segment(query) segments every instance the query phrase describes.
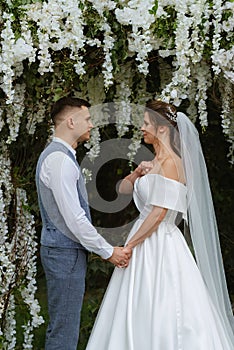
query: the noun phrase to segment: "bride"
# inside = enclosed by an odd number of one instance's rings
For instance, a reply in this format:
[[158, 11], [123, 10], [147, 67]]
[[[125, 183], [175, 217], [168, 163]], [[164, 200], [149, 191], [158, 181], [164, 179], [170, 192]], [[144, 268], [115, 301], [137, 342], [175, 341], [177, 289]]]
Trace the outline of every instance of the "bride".
[[[121, 193], [129, 193], [133, 191], [133, 197], [140, 214], [129, 234], [126, 245], [134, 249], [128, 268], [115, 268], [97, 317], [86, 350], [234, 350], [233, 317], [225, 279], [214, 212], [206, 168], [197, 132], [194, 126], [184, 114], [176, 111], [175, 107], [164, 102], [154, 100], [147, 104], [142, 129], [145, 143], [154, 145], [155, 157], [152, 162], [142, 162], [132, 173], [122, 180], [119, 189]], [[182, 233], [176, 225], [180, 216], [189, 228], [193, 246], [192, 254]]]

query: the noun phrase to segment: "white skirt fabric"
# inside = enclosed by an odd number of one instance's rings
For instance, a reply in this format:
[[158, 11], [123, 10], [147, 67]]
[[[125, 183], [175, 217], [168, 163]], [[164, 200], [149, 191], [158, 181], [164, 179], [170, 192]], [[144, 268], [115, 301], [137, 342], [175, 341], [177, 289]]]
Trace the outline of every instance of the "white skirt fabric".
[[[115, 268], [97, 317], [86, 350], [214, 350], [233, 350], [234, 346], [223, 326], [222, 318], [215, 310], [208, 294], [203, 280], [188, 246], [180, 230], [172, 223], [162, 222], [156, 231], [142, 243], [134, 248], [132, 257], [129, 266], [125, 269]], [[129, 239], [143, 222], [140, 218], [135, 223], [129, 235]]]

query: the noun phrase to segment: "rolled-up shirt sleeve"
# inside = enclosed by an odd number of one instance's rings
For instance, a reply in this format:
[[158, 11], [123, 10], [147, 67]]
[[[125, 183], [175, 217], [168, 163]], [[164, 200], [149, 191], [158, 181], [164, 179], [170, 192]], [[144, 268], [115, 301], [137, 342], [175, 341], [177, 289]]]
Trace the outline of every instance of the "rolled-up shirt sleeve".
[[83, 208], [81, 207], [77, 190], [77, 182], [80, 175], [80, 171], [70, 157], [62, 152], [53, 152], [44, 160], [41, 168], [40, 177], [41, 181], [52, 191], [59, 210], [67, 226], [74, 236], [74, 240], [78, 241], [88, 250], [94, 252], [99, 255], [104, 259], [109, 258], [113, 253], [113, 248], [97, 231], [88, 219]]

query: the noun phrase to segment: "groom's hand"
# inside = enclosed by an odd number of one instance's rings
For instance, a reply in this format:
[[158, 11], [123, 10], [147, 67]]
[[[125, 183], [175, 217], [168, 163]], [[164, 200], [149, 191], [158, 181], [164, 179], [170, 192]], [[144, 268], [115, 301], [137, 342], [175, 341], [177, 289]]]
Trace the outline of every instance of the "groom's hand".
[[112, 256], [107, 260], [109, 261], [115, 265], [115, 266], [123, 268], [123, 267], [127, 267], [132, 254], [132, 249], [129, 247], [114, 247], [114, 250]]

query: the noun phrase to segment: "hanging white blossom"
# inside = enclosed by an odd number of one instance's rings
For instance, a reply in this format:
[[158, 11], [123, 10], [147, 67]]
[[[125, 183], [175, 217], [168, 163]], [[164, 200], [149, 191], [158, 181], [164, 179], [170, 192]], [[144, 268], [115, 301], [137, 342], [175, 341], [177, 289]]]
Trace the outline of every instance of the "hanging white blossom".
[[14, 49], [15, 37], [13, 32], [11, 26], [13, 20], [13, 16], [5, 13], [3, 15], [3, 19], [6, 19], [4, 26], [4, 28], [1, 33], [1, 40], [2, 50], [0, 54], [0, 72], [2, 75], [0, 81], [2, 90], [4, 91], [7, 97], [6, 102], [8, 104], [12, 103], [13, 99], [14, 91], [13, 87], [14, 71], [12, 65], [13, 60], [14, 62]]
[[95, 9], [96, 9], [100, 16], [102, 16], [105, 9], [106, 10], [114, 10], [116, 7], [116, 3], [115, 1], [107, 0], [98, 1], [94, 0], [89, 0], [89, 3], [90, 1]]
[[18, 136], [21, 120], [24, 110], [25, 106], [24, 105], [24, 100], [25, 88], [26, 88], [25, 84], [16, 84], [15, 89], [13, 100], [11, 105], [7, 108], [6, 113], [7, 111], [7, 123], [9, 126], [10, 134], [6, 142], [7, 143], [9, 144], [16, 140], [17, 136]]
[[132, 25], [132, 33], [130, 33], [128, 38], [129, 42], [129, 50], [138, 54], [136, 56], [136, 60], [138, 63], [138, 67], [139, 71], [145, 75], [149, 74], [148, 73], [148, 63], [147, 59], [148, 57], [148, 53], [152, 51], [152, 44], [151, 46], [152, 34], [149, 29], [151, 25], [154, 21], [154, 16], [150, 13], [149, 9], [153, 8], [154, 1], [150, 0], [144, 1], [135, 0], [133, 1], [129, 1], [127, 6], [122, 9], [116, 9], [115, 12], [117, 18], [120, 23], [124, 25]]
[[232, 96], [233, 96], [233, 87], [231, 83], [225, 79], [224, 79], [219, 83], [221, 84], [222, 98], [222, 114], [221, 112], [222, 123], [221, 123], [223, 130], [224, 133], [227, 137], [230, 144], [228, 157], [229, 155], [230, 159], [231, 164], [234, 164], [234, 149], [233, 145], [234, 139], [234, 108]]
[[204, 127], [208, 126], [206, 101], [208, 97], [207, 93], [208, 89], [212, 85], [211, 78], [211, 73], [207, 64], [205, 61], [201, 61], [200, 63], [195, 66], [197, 85], [197, 92], [195, 98], [198, 104], [198, 113], [200, 121], [201, 126]]
[[[37, 249], [36, 236], [34, 225], [34, 219], [27, 209], [27, 200], [25, 190], [20, 189], [16, 189], [16, 214], [15, 227], [14, 231], [10, 233], [10, 239], [8, 235], [8, 228], [7, 217], [9, 210], [10, 203], [14, 200], [14, 190], [11, 182], [10, 163], [6, 150], [0, 157], [0, 273], [0, 316], [6, 314], [4, 339], [4, 343], [7, 349], [15, 349], [16, 339], [16, 327], [15, 314], [14, 295], [10, 292], [16, 288], [21, 288], [21, 293], [24, 303], [28, 306], [31, 316], [30, 327], [25, 327], [25, 333], [29, 337], [33, 339], [32, 333], [34, 329], [44, 322], [43, 318], [39, 315], [40, 309], [39, 303], [35, 297], [36, 289], [36, 274], [37, 270], [36, 265], [36, 253]], [[26, 272], [25, 283], [20, 287], [20, 282]], [[28, 344], [24, 349], [28, 348]]]

